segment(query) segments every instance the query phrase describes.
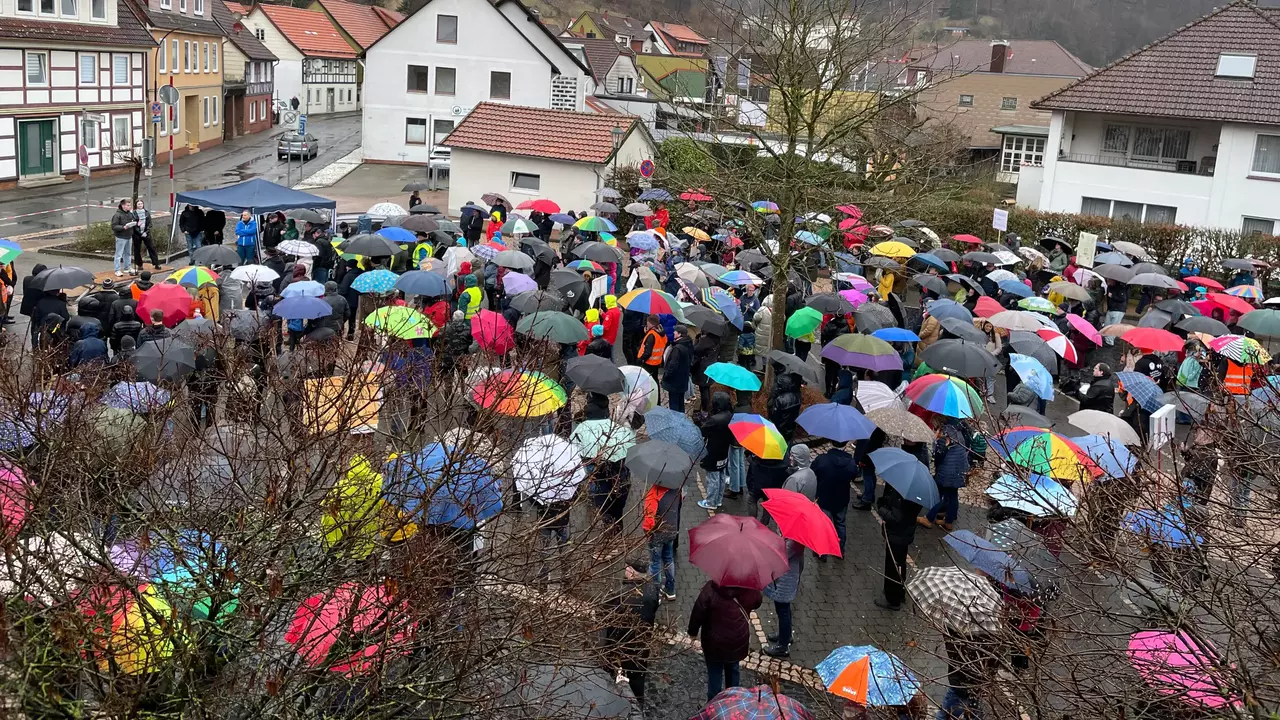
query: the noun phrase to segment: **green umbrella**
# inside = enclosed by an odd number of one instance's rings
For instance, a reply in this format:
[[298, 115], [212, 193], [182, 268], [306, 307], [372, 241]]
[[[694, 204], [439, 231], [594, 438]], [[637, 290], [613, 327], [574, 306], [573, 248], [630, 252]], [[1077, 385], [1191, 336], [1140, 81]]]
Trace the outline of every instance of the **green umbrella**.
[[804, 307], [797, 311], [787, 320], [785, 332], [788, 337], [797, 338], [807, 335], [815, 331], [822, 323], [822, 313], [812, 308]]
[[574, 430], [569, 438], [580, 447], [581, 455], [585, 458], [594, 458], [615, 463], [625, 458], [629, 449], [637, 443], [636, 432], [611, 420], [600, 419], [583, 421]]
[[1240, 327], [1251, 332], [1257, 336], [1274, 338], [1280, 336], [1280, 310], [1263, 308], [1249, 312], [1240, 317], [1237, 323]]
[[566, 313], [555, 311], [538, 311], [520, 319], [516, 328], [517, 332], [538, 339], [542, 339], [564, 344], [581, 342], [590, 339], [584, 325]]
[[389, 306], [376, 309], [365, 318], [365, 324], [387, 335], [402, 339], [423, 339], [433, 337], [438, 330], [426, 315], [408, 306]]
[[104, 406], [95, 410], [90, 420], [90, 425], [104, 441], [115, 448], [122, 450], [127, 449], [146, 422], [133, 412], [126, 409], [121, 409]]

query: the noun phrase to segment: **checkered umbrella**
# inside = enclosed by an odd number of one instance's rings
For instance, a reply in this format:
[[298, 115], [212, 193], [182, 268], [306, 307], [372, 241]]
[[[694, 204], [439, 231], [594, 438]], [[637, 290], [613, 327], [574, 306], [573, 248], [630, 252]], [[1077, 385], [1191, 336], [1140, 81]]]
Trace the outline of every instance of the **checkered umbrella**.
[[645, 414], [645, 426], [650, 439], [672, 443], [680, 447], [693, 458], [699, 458], [705, 450], [705, 445], [701, 432], [686, 415], [661, 407], [656, 407]]
[[995, 633], [1001, 629], [1001, 597], [990, 580], [957, 567], [941, 567], [935, 566], [921, 569], [906, 585], [907, 592], [914, 598], [921, 613], [941, 620], [950, 629], [963, 634]]
[[1143, 409], [1153, 413], [1159, 411], [1163, 406], [1160, 397], [1163, 393], [1159, 386], [1146, 375], [1136, 372], [1121, 372], [1116, 374], [1116, 378], [1122, 383], [1124, 391], [1130, 395]]
[[814, 716], [799, 702], [784, 695], [775, 694], [767, 685], [760, 685], [752, 688], [731, 687], [722, 691], [695, 716], [691, 720], [814, 720]]

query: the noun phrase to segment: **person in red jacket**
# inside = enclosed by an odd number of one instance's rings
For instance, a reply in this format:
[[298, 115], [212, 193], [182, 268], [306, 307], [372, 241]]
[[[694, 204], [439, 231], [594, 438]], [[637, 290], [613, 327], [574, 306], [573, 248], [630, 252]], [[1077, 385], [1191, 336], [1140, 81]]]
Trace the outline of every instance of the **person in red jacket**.
[[665, 204], [660, 204], [654, 214], [645, 219], [645, 224], [648, 229], [652, 229], [656, 227], [667, 228], [670, 221], [670, 216]]
[[423, 312], [432, 322], [439, 329], [443, 329], [449, 318], [449, 304], [442, 298], [434, 298], [434, 302], [428, 304], [424, 307]]
[[622, 313], [618, 306], [616, 295], [605, 295], [604, 300], [606, 310], [603, 314], [602, 321], [604, 329], [604, 338], [612, 345], [616, 345], [619, 331]]
[[591, 308], [586, 311], [583, 324], [589, 339], [578, 342], [578, 355], [584, 355], [588, 345], [592, 336], [592, 328], [601, 324], [600, 319], [600, 313], [596, 308]]

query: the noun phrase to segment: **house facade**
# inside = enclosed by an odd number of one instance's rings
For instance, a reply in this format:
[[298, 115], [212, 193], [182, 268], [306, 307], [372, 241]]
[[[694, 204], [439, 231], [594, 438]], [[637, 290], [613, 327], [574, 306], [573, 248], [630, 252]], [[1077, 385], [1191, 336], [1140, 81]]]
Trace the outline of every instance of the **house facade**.
[[[82, 142], [88, 150], [90, 168], [121, 167], [139, 148], [144, 133], [143, 114], [147, 100], [148, 51], [156, 46], [138, 13], [125, 3], [114, 0], [17, 0], [0, 5], [0, 118], [0, 186], [31, 185], [60, 181], [77, 172], [77, 148]], [[85, 111], [106, 116], [103, 124], [84, 117]]]
[[[371, 46], [405, 18], [402, 14], [376, 6], [364, 5], [343, 0], [314, 0], [307, 9], [325, 14], [348, 43], [362, 52]], [[362, 63], [356, 62], [357, 107], [361, 106], [361, 95], [364, 85], [363, 78], [364, 67]]]
[[607, 39], [634, 52], [653, 52], [653, 36], [645, 27], [645, 23], [629, 17], [606, 11], [601, 13], [584, 12], [572, 21], [566, 30], [571, 35], [587, 39]]
[[257, 4], [241, 21], [278, 60], [274, 71], [275, 97], [291, 105], [308, 114], [318, 114], [355, 111], [358, 107], [357, 68], [358, 49], [347, 41], [325, 13], [287, 6]]
[[[230, 6], [220, 0], [211, 0], [215, 5], [215, 18], [228, 34], [223, 43], [223, 77], [224, 139], [269, 130], [273, 125], [272, 101], [274, 94], [274, 69], [276, 58], [249, 29], [243, 26]], [[237, 4], [236, 10], [243, 14], [243, 8]]]
[[565, 46], [580, 57], [590, 69], [593, 86], [589, 94], [599, 96], [646, 96], [646, 92], [641, 74], [635, 61], [635, 53], [625, 46], [608, 39], [591, 39], [562, 35], [561, 39]]
[[449, 195], [449, 212], [455, 215], [468, 200], [478, 202], [482, 193], [504, 192], [514, 203], [537, 198], [550, 198], [565, 208], [585, 209], [597, 201], [596, 191], [604, 186], [614, 167], [634, 167], [646, 159], [652, 159], [655, 149], [654, 141], [637, 117], [617, 114], [600, 114], [480, 103], [443, 142], [453, 150]]
[[1024, 167], [1017, 197], [1020, 205], [1045, 210], [1121, 217], [1143, 222], [1175, 223], [1274, 234], [1280, 231], [1280, 61], [1280, 9], [1236, 3], [1220, 9], [1158, 41], [1035, 103], [1035, 108], [1052, 113], [1042, 167]]
[[151, 55], [150, 99], [159, 100], [158, 86], [173, 85], [179, 93], [178, 103], [166, 111], [164, 122], [154, 126], [158, 149], [172, 140], [176, 157], [220, 144], [223, 140], [222, 44], [226, 34], [214, 18], [214, 0], [148, 0], [144, 7], [148, 27], [158, 45]]
[[365, 53], [364, 157], [366, 161], [425, 164], [434, 149], [472, 109], [485, 102], [540, 108], [582, 110], [591, 76], [589, 68], [517, 0], [431, 0], [371, 46]]
[[675, 55], [689, 57], [702, 57], [706, 55], [711, 42], [691, 28], [685, 25], [652, 21], [645, 26], [645, 30], [652, 38], [652, 47], [654, 52], [664, 55]]

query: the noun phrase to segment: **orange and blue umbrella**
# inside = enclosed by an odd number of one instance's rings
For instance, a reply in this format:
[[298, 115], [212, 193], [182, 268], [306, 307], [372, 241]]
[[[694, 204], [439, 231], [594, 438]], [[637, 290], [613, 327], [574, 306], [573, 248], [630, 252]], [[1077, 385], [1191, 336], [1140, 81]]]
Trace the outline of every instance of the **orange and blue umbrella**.
[[992, 445], [1000, 456], [1031, 472], [1062, 480], [1073, 480], [1090, 479], [1101, 474], [1101, 470], [1093, 459], [1072, 440], [1057, 433], [1039, 427], [1015, 427], [992, 440]]
[[865, 706], [881, 707], [888, 706], [905, 706], [921, 691], [922, 684], [912, 671], [896, 656], [869, 645], [857, 646], [843, 646], [833, 651], [815, 667], [827, 691]]
[[962, 379], [942, 374], [929, 374], [916, 379], [908, 385], [904, 393], [906, 397], [924, 409], [949, 417], [962, 418], [975, 418], [981, 416], [985, 411], [982, 399], [975, 389]]
[[210, 283], [216, 283], [219, 277], [218, 274], [208, 268], [200, 266], [190, 266], [174, 271], [170, 277], [180, 284], [185, 286], [200, 287]]
[[647, 314], [662, 315], [676, 315], [679, 311], [680, 305], [674, 297], [660, 290], [643, 288], [630, 291], [620, 298], [618, 302], [624, 309]]
[[760, 415], [741, 413], [735, 413], [732, 418], [729, 429], [743, 448], [762, 459], [771, 460], [781, 460], [787, 452], [787, 443], [774, 424]]
[[473, 389], [472, 398], [477, 404], [503, 415], [518, 417], [536, 417], [546, 415], [564, 406], [567, 401], [566, 393], [559, 384], [541, 372], [529, 371], [505, 370], [488, 377]]

